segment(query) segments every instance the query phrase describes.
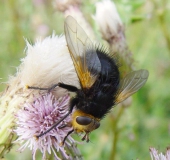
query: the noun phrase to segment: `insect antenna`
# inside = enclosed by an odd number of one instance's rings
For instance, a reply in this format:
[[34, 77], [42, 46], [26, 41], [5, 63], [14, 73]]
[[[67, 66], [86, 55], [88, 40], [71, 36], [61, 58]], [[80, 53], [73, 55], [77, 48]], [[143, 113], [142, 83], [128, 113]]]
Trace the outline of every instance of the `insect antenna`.
[[35, 137], [38, 138], [44, 135], [50, 131], [58, 125], [68, 116], [70, 116], [68, 115], [72, 112], [70, 110], [65, 116], [60, 119], [60, 120], [53, 124], [54, 125], [49, 128], [49, 129], [42, 133]]

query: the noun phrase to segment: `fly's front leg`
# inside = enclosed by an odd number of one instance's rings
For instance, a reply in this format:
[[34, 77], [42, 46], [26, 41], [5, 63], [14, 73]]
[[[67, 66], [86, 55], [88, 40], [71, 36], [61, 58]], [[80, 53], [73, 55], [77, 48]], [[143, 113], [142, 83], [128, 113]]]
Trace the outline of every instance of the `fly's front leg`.
[[64, 138], [60, 145], [63, 146], [68, 136], [73, 132], [74, 132], [74, 128], [73, 130], [69, 131], [65, 137]]
[[86, 132], [82, 139], [82, 141], [86, 140], [86, 142], [89, 142], [89, 133], [91, 132]]

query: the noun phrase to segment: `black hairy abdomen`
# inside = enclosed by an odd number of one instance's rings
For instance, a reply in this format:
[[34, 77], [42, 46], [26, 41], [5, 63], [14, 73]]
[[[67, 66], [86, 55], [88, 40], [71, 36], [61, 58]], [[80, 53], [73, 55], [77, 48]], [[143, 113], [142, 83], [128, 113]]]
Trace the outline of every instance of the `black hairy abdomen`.
[[115, 58], [110, 56], [103, 51], [104, 50], [97, 49], [96, 51], [101, 64], [101, 69], [100, 73], [96, 73], [99, 75], [97, 79], [91, 88], [87, 89], [86, 93], [85, 94], [85, 98], [78, 94], [77, 95], [80, 100], [79, 105], [78, 103], [77, 108], [88, 114], [92, 115], [100, 119], [104, 117], [110, 110], [114, 104], [115, 98], [115, 96], [117, 92], [120, 79], [119, 75], [119, 71], [117, 61]]

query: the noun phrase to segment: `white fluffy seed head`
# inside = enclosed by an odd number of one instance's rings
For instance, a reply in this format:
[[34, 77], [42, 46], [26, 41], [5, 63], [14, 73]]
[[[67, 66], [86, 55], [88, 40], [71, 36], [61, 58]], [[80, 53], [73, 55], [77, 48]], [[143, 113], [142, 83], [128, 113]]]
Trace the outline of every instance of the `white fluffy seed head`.
[[[64, 36], [57, 36], [53, 34], [52, 36], [48, 37], [43, 40], [37, 40], [37, 42], [33, 45], [31, 45], [27, 40], [27, 45], [26, 52], [27, 56], [26, 57], [22, 59], [22, 64], [19, 69], [19, 70], [21, 77], [21, 81], [23, 85], [24, 86], [29, 85], [27, 86], [45, 87], [49, 87], [60, 82], [64, 82], [62, 83], [78, 86], [78, 80], [72, 60], [70, 56]], [[62, 96], [62, 89], [58, 88], [57, 91], [57, 96]]]

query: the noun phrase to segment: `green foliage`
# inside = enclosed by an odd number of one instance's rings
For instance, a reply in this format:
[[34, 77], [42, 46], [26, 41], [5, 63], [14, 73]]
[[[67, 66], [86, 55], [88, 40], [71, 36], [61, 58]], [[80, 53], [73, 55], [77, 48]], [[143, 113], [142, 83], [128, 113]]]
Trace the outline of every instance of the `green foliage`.
[[[126, 26], [126, 36], [128, 45], [133, 54], [136, 69], [148, 69], [150, 74], [149, 79], [145, 86], [137, 93], [133, 97], [132, 105], [130, 107], [124, 108], [119, 119], [116, 119], [118, 123], [115, 123], [115, 118], [122, 108], [118, 107], [113, 108], [112, 112], [103, 120], [100, 128], [91, 134], [91, 142], [79, 146], [85, 159], [101, 160], [106, 159], [114, 159], [110, 157], [112, 149], [113, 141], [115, 137], [115, 133], [118, 133], [116, 147], [116, 151], [115, 160], [125, 160], [138, 159], [143, 160], [150, 159], [149, 151], [149, 147], [153, 146], [157, 148], [161, 151], [165, 151], [165, 148], [170, 145], [169, 119], [170, 117], [170, 93], [169, 89], [170, 79], [170, 35], [168, 27], [170, 16], [169, 12], [166, 6], [170, 5], [170, 4], [164, 5], [169, 2], [152, 0], [147, 1], [141, 0], [135, 1], [127, 0], [116, 1], [114, 3], [116, 3], [122, 19]], [[0, 6], [1, 13], [0, 16], [1, 22], [0, 33], [0, 77], [2, 78], [1, 82], [7, 81], [9, 74], [14, 74], [17, 69], [13, 68], [19, 65], [19, 59], [23, 57], [25, 43], [24, 38], [26, 38], [33, 43], [37, 35], [40, 30], [39, 26], [44, 26], [48, 29], [43, 36], [48, 36], [54, 31], [59, 34], [63, 33], [63, 17], [61, 13], [55, 11], [49, 0], [36, 5], [36, 1], [24, 1], [20, 0], [16, 1], [9, 0], [9, 1], [2, 0]], [[94, 5], [88, 1], [83, 3], [82, 7], [87, 17], [90, 17], [94, 9]], [[11, 151], [4, 159], [17, 159], [21, 155], [14, 150]], [[1, 91], [6, 85], [1, 85]]]

